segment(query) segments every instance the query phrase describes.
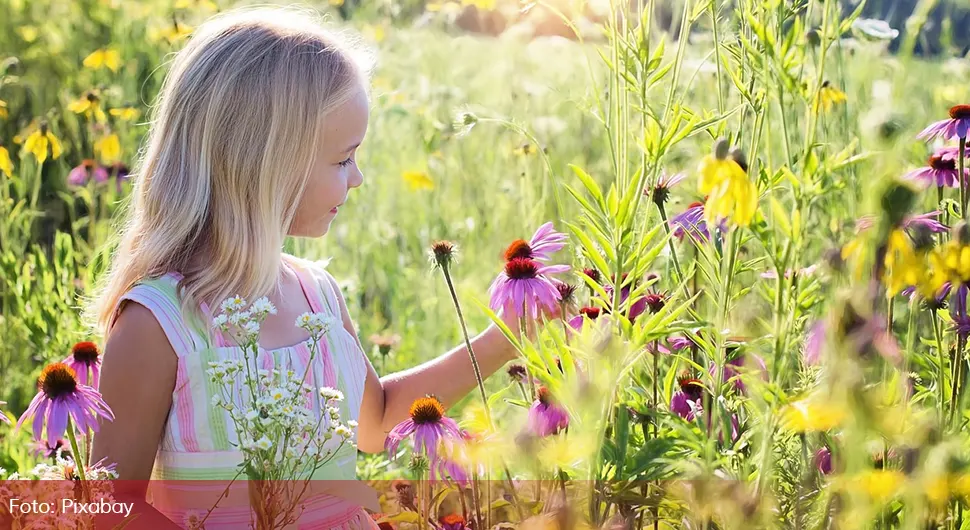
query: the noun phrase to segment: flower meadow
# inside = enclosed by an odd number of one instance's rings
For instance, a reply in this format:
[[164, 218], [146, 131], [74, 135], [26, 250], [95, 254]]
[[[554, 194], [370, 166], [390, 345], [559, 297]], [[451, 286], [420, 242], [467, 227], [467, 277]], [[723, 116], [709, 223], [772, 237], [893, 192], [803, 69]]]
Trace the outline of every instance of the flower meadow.
[[[322, 241], [287, 240], [286, 252], [326, 262], [342, 289], [367, 355], [381, 376], [411, 367], [459, 343], [467, 343], [478, 388], [447, 410], [432, 392], [411, 404], [409, 418], [389, 431], [383, 454], [357, 456], [357, 475], [380, 494], [374, 523], [399, 529], [596, 528], [970, 528], [970, 356], [970, 152], [970, 73], [964, 59], [947, 50], [932, 58], [912, 55], [921, 30], [919, 12], [899, 31], [834, 0], [767, 0], [654, 2], [359, 2], [336, 0], [312, 5], [377, 52], [370, 130], [359, 160], [367, 179]], [[206, 17], [238, 5], [225, 1], [0, 0], [0, 157], [0, 479], [0, 500], [26, 495], [94, 501], [112, 497], [113, 463], [89, 461], [91, 435], [114, 415], [98, 393], [102, 340], [84, 324], [78, 307], [98, 283], [136, 175], [132, 173], [168, 58]], [[263, 370], [248, 356], [210, 365], [210, 382], [224, 391], [211, 405], [230, 414], [243, 459], [238, 478], [251, 481], [252, 528], [282, 528], [299, 519], [302, 488], [337, 454], [354, 453], [353, 422], [344, 422], [340, 391], [306, 385], [306, 374]], [[460, 19], [472, 12], [510, 17], [540, 12], [571, 30], [572, 38], [537, 36], [516, 25], [497, 37], [467, 33]], [[211, 324], [252, 351], [263, 317], [277, 310], [266, 301], [230, 298]], [[492, 324], [516, 347], [517, 359], [489, 378], [482, 375], [469, 338]], [[0, 502], [0, 522], [18, 528], [95, 528], [92, 517], [27, 519]], [[317, 340], [339, 322], [308, 313], [293, 323]], [[205, 529], [208, 512], [175, 523]]]

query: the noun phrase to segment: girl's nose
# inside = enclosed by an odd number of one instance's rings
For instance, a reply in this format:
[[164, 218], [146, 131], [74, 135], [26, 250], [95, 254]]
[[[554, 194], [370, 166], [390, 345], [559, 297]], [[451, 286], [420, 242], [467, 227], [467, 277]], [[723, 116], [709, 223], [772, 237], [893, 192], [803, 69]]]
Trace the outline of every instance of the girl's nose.
[[348, 187], [353, 188], [359, 187], [363, 181], [363, 175], [359, 168], [354, 163], [354, 170], [348, 181]]

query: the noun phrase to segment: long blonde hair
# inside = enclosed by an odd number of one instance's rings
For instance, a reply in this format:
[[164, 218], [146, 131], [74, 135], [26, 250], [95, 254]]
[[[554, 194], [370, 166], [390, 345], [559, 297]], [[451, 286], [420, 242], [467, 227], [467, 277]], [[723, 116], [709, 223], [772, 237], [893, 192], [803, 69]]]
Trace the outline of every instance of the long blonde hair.
[[[173, 271], [182, 273], [182, 302], [185, 310], [196, 310], [202, 301], [221, 301], [231, 295], [263, 296], [277, 285], [284, 239], [306, 185], [314, 154], [322, 139], [326, 114], [353, 96], [369, 74], [369, 57], [349, 40], [328, 31], [306, 11], [283, 8], [242, 9], [219, 15], [201, 24], [173, 61], [157, 99], [147, 140], [134, 174], [135, 178], [129, 213], [119, 234], [118, 245], [99, 292], [89, 308], [94, 326], [106, 333], [111, 326], [117, 304], [125, 293], [140, 280]], [[191, 259], [201, 252], [205, 257], [204, 263]]]

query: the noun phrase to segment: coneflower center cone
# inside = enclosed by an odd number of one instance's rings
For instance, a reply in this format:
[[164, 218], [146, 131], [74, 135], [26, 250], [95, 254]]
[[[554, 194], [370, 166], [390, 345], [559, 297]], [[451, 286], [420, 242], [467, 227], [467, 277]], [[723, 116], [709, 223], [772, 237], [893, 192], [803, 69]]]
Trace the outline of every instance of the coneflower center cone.
[[75, 371], [68, 366], [62, 363], [55, 363], [45, 367], [41, 373], [38, 380], [38, 388], [42, 390], [49, 399], [55, 400], [63, 396], [73, 394], [77, 388], [77, 381]]
[[510, 260], [506, 263], [505, 270], [506, 274], [509, 278], [514, 280], [533, 279], [538, 277], [539, 265], [538, 263], [528, 258], [518, 257]]
[[72, 354], [75, 360], [81, 363], [90, 365], [95, 363], [98, 359], [100, 352], [96, 344], [92, 342], [78, 342], [72, 349]]
[[943, 159], [941, 155], [932, 155], [929, 159], [928, 164], [932, 169], [937, 170], [943, 170], [956, 171], [956, 160], [952, 159], [948, 160]]
[[600, 308], [594, 307], [585, 307], [579, 310], [580, 314], [585, 315], [592, 320], [597, 319], [600, 315], [601, 311]]
[[517, 239], [508, 246], [505, 252], [505, 258], [507, 262], [517, 258], [533, 258], [533, 251], [529, 243], [521, 239]]
[[963, 119], [970, 118], [970, 105], [966, 104], [962, 104], [960, 105], [956, 105], [950, 108], [949, 113], [951, 119]]
[[678, 379], [678, 382], [682, 392], [687, 395], [690, 400], [699, 400], [702, 396], [702, 385], [700, 380], [686, 375]]
[[445, 411], [443, 406], [437, 398], [429, 397], [416, 399], [409, 408], [409, 415], [416, 424], [434, 424], [439, 422], [444, 416]]

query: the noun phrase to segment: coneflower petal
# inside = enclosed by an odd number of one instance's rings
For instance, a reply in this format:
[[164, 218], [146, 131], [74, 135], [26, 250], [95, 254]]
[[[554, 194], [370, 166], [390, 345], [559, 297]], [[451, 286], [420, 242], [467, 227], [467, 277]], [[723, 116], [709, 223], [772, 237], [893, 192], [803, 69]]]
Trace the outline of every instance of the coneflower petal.
[[69, 403], [71, 396], [65, 396], [65, 398], [53, 401], [49, 407], [46, 420], [47, 436], [47, 443], [50, 445], [56, 445], [57, 440], [64, 436], [67, 426], [70, 408]]

